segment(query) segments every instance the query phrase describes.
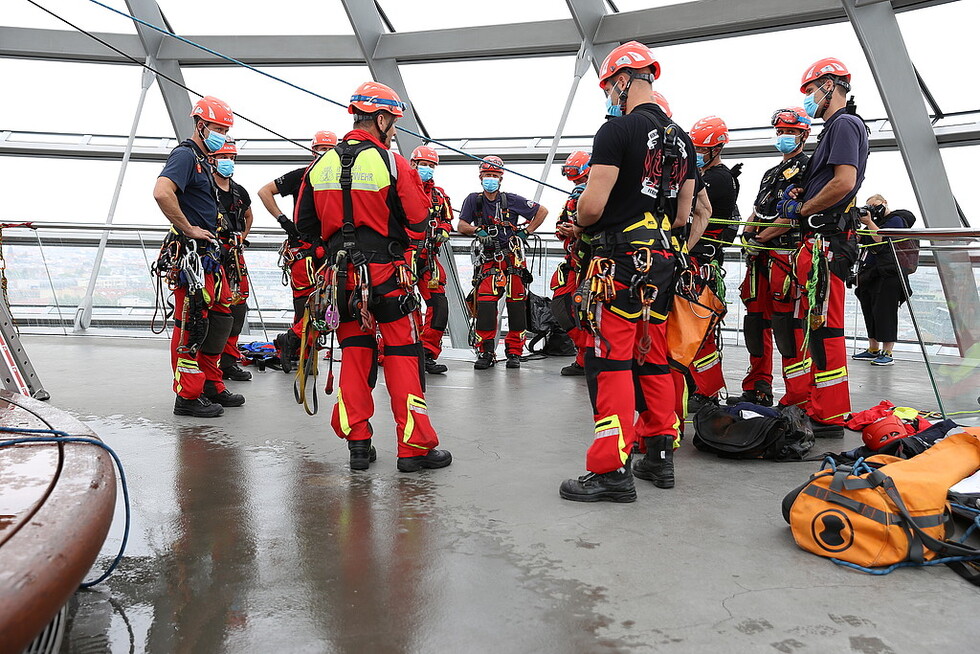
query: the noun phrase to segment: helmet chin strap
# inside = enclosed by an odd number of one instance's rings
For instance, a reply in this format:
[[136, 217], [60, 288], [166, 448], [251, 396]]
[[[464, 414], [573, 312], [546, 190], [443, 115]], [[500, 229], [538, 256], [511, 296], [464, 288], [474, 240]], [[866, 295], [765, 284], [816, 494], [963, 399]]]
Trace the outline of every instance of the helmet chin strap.
[[835, 87], [835, 83], [831, 80], [832, 85], [830, 90], [824, 92], [824, 96], [819, 105], [819, 112], [817, 118], [822, 118], [826, 112], [829, 107], [830, 101], [832, 97]]

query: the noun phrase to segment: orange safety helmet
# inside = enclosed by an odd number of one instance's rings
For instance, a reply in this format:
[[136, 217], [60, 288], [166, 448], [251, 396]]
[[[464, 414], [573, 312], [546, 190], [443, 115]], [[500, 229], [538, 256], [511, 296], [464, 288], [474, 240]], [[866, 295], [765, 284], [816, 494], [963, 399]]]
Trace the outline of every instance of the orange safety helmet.
[[209, 154], [214, 157], [225, 154], [229, 154], [237, 156], [238, 153], [235, 141], [236, 140], [228, 138], [225, 142], [219, 149]]
[[726, 123], [720, 118], [716, 116], [708, 116], [696, 122], [689, 132], [689, 135], [695, 147], [702, 147], [709, 148], [723, 145], [729, 141], [729, 133]]
[[812, 123], [812, 119], [801, 106], [785, 109], [780, 109], [773, 113], [771, 120], [771, 124], [775, 129], [783, 128], [796, 129], [808, 134], [811, 128]]
[[439, 156], [435, 149], [429, 146], [423, 146], [418, 146], [412, 153], [410, 161], [423, 160], [430, 161], [436, 164], [439, 164]]
[[666, 99], [662, 94], [657, 91], [653, 91], [653, 95], [654, 101], [657, 105], [661, 107], [665, 113], [669, 118], [672, 117], [672, 112], [668, 103]]
[[581, 181], [588, 173], [590, 166], [591, 153], [584, 151], [575, 151], [569, 155], [561, 169], [562, 174], [570, 181], [575, 182]]
[[360, 85], [351, 97], [348, 112], [353, 115], [356, 111], [365, 114], [370, 114], [380, 111], [386, 111], [397, 117], [402, 117], [407, 106], [391, 88], [383, 84], [375, 82], [365, 82]]
[[892, 413], [879, 419], [864, 428], [862, 438], [865, 444], [869, 449], [877, 451], [897, 440], [907, 437], [909, 434], [904, 422]]
[[833, 76], [843, 81], [845, 91], [850, 90], [850, 82], [851, 76], [845, 65], [837, 58], [830, 57], [821, 59], [814, 63], [804, 72], [801, 82], [800, 91], [805, 94], [807, 85], [825, 76]]
[[196, 102], [190, 115], [199, 117], [206, 122], [222, 125], [231, 128], [234, 122], [234, 115], [228, 104], [219, 99], [212, 96], [205, 96]]
[[311, 148], [322, 146], [335, 147], [338, 142], [337, 136], [334, 132], [327, 130], [322, 130], [315, 133], [311, 143]]
[[485, 173], [490, 172], [497, 173], [502, 176], [504, 171], [503, 168], [504, 163], [502, 159], [496, 156], [487, 156], [482, 161], [480, 165], [480, 173], [481, 177]]
[[653, 68], [653, 79], [656, 80], [660, 75], [660, 66], [654, 54], [650, 48], [636, 41], [630, 41], [614, 49], [604, 60], [598, 72], [600, 88], [605, 89], [605, 84], [608, 79], [624, 69], [640, 69], [648, 67]]

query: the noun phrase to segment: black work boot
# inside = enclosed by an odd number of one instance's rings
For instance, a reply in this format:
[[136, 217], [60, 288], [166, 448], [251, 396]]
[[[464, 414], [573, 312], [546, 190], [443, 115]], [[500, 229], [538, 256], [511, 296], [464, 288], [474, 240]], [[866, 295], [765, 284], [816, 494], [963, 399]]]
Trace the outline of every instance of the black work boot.
[[521, 366], [521, 360], [520, 355], [511, 353], [507, 353], [506, 356], [506, 369], [519, 369]]
[[644, 457], [636, 460], [633, 464], [632, 471], [635, 477], [653, 482], [656, 487], [666, 489], [674, 487], [675, 483], [673, 461], [673, 437], [666, 435], [659, 435], [651, 437], [645, 437], [644, 441], [647, 451]]
[[293, 364], [298, 357], [300, 340], [292, 331], [288, 331], [277, 336], [274, 341], [274, 345], [279, 353], [280, 363], [282, 369], [284, 373], [291, 373], [294, 367]]
[[415, 472], [425, 469], [434, 469], [448, 467], [452, 461], [452, 456], [450, 452], [445, 450], [430, 449], [426, 455], [410, 457], [399, 457], [397, 461], [397, 469], [402, 472]]
[[582, 502], [610, 501], [619, 503], [634, 502], [637, 498], [632, 476], [628, 466], [618, 470], [602, 474], [589, 473], [576, 479], [568, 479], [562, 482], [559, 491], [561, 498], [568, 500]]
[[692, 414], [696, 413], [703, 407], [711, 404], [715, 405], [719, 405], [719, 399], [715, 397], [711, 397], [696, 393], [692, 393], [688, 399], [688, 413]]
[[438, 363], [431, 352], [426, 351], [424, 360], [425, 372], [429, 374], [444, 374], [449, 368], [444, 364]]
[[204, 388], [203, 395], [213, 403], [226, 407], [238, 407], [245, 404], [245, 397], [240, 394], [233, 393], [226, 389], [220, 392], [216, 391], [216, 384], [212, 381], [206, 381]]
[[194, 399], [190, 399], [184, 398], [178, 395], [176, 398], [173, 413], [176, 415], [180, 415], [204, 418], [220, 417], [223, 413], [223, 406], [213, 403], [206, 397], [202, 395]]
[[249, 381], [253, 378], [249, 371], [245, 370], [236, 364], [231, 364], [233, 365], [222, 367], [221, 370], [223, 379], [226, 379], [236, 381]]
[[815, 438], [836, 439], [842, 439], [844, 436], [844, 430], [843, 426], [839, 425], [824, 423], [816, 420], [811, 417], [809, 419]]
[[377, 456], [376, 449], [371, 443], [371, 439], [369, 438], [364, 440], [348, 441], [349, 455], [349, 465], [352, 470], [368, 470], [370, 463], [376, 462]]
[[581, 365], [574, 361], [573, 363], [569, 365], [562, 368], [560, 374], [563, 376], [585, 376], [585, 368]]
[[769, 407], [773, 406], [773, 394], [771, 385], [765, 382], [756, 382], [754, 389], [744, 390], [741, 396], [728, 397], [726, 402], [729, 406], [733, 406], [741, 402], [746, 402], [762, 406]]
[[474, 364], [474, 369], [479, 370], [485, 370], [495, 365], [495, 355], [492, 349], [488, 346], [484, 344]]

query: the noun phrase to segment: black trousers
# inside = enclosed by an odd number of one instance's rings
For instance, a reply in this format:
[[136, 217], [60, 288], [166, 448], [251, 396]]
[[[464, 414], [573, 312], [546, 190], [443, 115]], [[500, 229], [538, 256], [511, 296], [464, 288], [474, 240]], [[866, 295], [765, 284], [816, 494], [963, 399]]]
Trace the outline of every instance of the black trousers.
[[900, 306], [907, 298], [904, 277], [900, 274], [883, 274], [876, 268], [870, 268], [859, 273], [856, 294], [860, 304], [866, 326], [868, 337], [883, 343], [896, 341], [898, 330], [898, 314]]

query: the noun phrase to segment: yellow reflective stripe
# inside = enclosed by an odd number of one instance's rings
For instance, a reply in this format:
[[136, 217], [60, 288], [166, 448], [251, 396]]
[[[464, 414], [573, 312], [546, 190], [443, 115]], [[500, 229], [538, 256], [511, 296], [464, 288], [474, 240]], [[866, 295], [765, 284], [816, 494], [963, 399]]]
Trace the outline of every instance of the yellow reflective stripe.
[[804, 371], [810, 368], [812, 364], [812, 358], [807, 358], [799, 362], [785, 367], [784, 371], [788, 373], [800, 371]]
[[846, 377], [847, 373], [847, 368], [845, 366], [834, 370], [814, 373], [814, 378], [815, 382], [824, 382], [829, 381], [843, 377]]
[[[379, 191], [391, 185], [391, 178], [387, 161], [377, 148], [370, 148], [361, 152], [355, 160], [351, 170], [353, 190]], [[309, 173], [309, 178], [314, 191], [333, 190], [340, 190], [340, 175], [341, 171], [340, 158], [334, 149], [324, 154], [311, 169]]]
[[608, 305], [607, 308], [617, 314], [625, 318], [629, 319], [633, 319], [638, 318], [641, 314], [641, 310], [634, 313], [627, 312], [620, 309], [612, 305]]
[[630, 454], [624, 451], [626, 447], [625, 441], [620, 420], [618, 415], [614, 415], [601, 419], [595, 423], [595, 439], [618, 436], [618, 449], [621, 461], [621, 465], [625, 465]]
[[338, 389], [337, 396], [337, 400], [338, 416], [342, 433], [346, 436], [351, 433], [351, 428], [347, 411], [343, 398], [341, 389]]
[[693, 362], [694, 367], [699, 368], [709, 363], [710, 363], [716, 359], [720, 359], [720, 351], [716, 351], [702, 358]]
[[416, 395], [408, 394], [406, 403], [407, 405], [407, 415], [405, 428], [403, 433], [402, 442], [407, 445], [425, 450], [427, 448], [416, 445], [410, 442], [410, 438], [414, 432], [415, 424], [414, 412], [427, 415], [427, 405], [424, 399]]

